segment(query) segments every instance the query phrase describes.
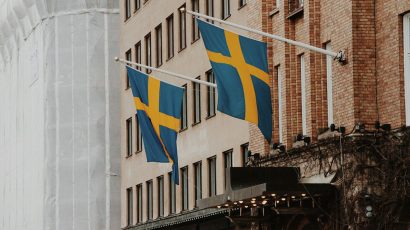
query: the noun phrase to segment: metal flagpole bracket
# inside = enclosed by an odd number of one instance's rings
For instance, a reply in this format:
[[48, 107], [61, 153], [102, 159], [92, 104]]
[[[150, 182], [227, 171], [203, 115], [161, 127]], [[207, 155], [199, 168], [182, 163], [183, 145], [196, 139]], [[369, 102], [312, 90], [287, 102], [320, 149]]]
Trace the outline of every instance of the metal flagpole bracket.
[[168, 71], [162, 69], [156, 68], [138, 63], [133, 62], [122, 59], [121, 59], [118, 57], [114, 57], [114, 59], [116, 62], [125, 63], [123, 64], [133, 65], [144, 68], [150, 70], [155, 71], [171, 76], [182, 79], [205, 85], [210, 87], [217, 88], [217, 85], [213, 83], [201, 80], [194, 78], [189, 77], [181, 74]]
[[325, 55], [330, 56], [334, 58], [334, 60], [338, 60], [340, 64], [345, 64], [347, 60], [347, 56], [343, 50], [338, 52], [338, 53], [328, 50], [313, 46], [312, 45], [290, 39], [273, 34], [268, 33], [261, 31], [248, 27], [223, 20], [196, 12], [191, 11], [184, 8], [180, 8], [181, 12], [184, 12], [192, 15], [195, 17], [199, 17], [217, 22], [237, 28], [257, 34], [280, 41], [296, 46], [300, 47], [316, 52], [321, 53]]
[[336, 58], [335, 56], [334, 59], [335, 60], [339, 61], [339, 63], [343, 65], [347, 64], [347, 54], [346, 50], [340, 50], [337, 54]]

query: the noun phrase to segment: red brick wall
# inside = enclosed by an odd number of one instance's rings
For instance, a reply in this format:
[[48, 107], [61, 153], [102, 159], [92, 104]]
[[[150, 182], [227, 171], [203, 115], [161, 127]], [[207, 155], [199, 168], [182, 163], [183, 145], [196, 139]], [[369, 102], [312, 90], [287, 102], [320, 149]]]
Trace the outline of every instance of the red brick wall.
[[[288, 5], [286, 0], [282, 4], [280, 8], [276, 10], [276, 0], [248, 1], [252, 6], [260, 10], [259, 16], [254, 12], [248, 15], [249, 25], [258, 29], [323, 48], [327, 42], [331, 44], [333, 51], [346, 50], [348, 60], [347, 64], [342, 65], [335, 60], [332, 65], [333, 79], [333, 94], [334, 124], [344, 126], [350, 131], [357, 122], [372, 124], [378, 119], [383, 123], [390, 123], [395, 127], [405, 124], [404, 101], [402, 29], [402, 14], [410, 10], [410, 2], [393, 0], [329, 0], [325, 1], [315, 0], [305, 1], [303, 16], [288, 18]], [[283, 129], [284, 141], [288, 148], [292, 145], [293, 137], [302, 132], [300, 76], [300, 68], [298, 56], [303, 53], [305, 57], [306, 77], [308, 135], [315, 141], [319, 130], [328, 126], [327, 117], [326, 56], [277, 41], [268, 40], [259, 36], [250, 35], [268, 42], [269, 65], [272, 78], [273, 142], [279, 142], [277, 83], [274, 74], [274, 67], [279, 65], [283, 77], [282, 86]], [[257, 127], [251, 124], [250, 129], [251, 138], [250, 149], [268, 153], [267, 146]]]
[[[272, 29], [272, 22], [268, 19], [268, 14], [273, 8], [273, 2], [269, 0], [260, 0], [256, 1], [250, 1], [246, 4], [249, 4], [249, 9], [253, 9], [247, 12], [248, 20], [248, 26], [255, 29], [271, 33]], [[269, 148], [268, 142], [264, 138], [258, 127], [254, 124], [250, 124], [249, 127], [250, 136], [249, 149], [253, 152], [261, 153], [263, 154], [268, 152]], [[253, 33], [249, 33], [250, 37], [266, 42], [267, 42], [267, 38]], [[270, 79], [272, 80], [273, 67], [273, 63], [271, 59], [269, 59], [268, 64], [270, 72]], [[268, 45], [268, 57], [272, 57], [272, 47]]]
[[410, 10], [410, 5], [409, 1], [402, 1], [386, 0], [384, 1], [377, 1], [375, 10], [376, 14], [376, 67], [377, 65], [376, 73], [378, 85], [377, 89], [378, 91], [379, 115], [381, 123], [391, 123], [394, 128], [405, 124], [404, 88], [403, 52], [403, 34], [402, 15]]

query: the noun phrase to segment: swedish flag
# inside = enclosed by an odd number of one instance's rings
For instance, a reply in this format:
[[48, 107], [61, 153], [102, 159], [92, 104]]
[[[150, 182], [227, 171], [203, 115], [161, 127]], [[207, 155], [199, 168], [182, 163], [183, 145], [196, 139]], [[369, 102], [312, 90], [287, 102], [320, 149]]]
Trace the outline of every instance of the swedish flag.
[[177, 142], [177, 134], [180, 128], [181, 109], [183, 96], [183, 89], [166, 83], [145, 74], [129, 67], [127, 69], [138, 117], [140, 124], [147, 160], [149, 162], [168, 162], [173, 164], [173, 170], [172, 175], [174, 183], [178, 184], [179, 180], [178, 171]]
[[200, 31], [215, 75], [218, 88], [218, 110], [231, 116], [251, 122], [257, 125], [266, 139], [270, 142], [272, 137], [272, 112], [267, 57], [267, 45], [265, 43], [241, 36], [237, 34], [227, 31], [201, 20], [197, 19]]

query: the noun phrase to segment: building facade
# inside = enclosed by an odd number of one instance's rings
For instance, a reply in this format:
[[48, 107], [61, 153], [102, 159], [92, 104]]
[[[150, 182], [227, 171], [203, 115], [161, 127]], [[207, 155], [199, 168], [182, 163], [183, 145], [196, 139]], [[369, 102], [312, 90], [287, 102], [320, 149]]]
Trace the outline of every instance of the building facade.
[[[343, 50], [348, 60], [342, 64], [325, 55], [242, 31], [240, 33], [268, 43], [268, 49], [273, 115], [273, 145], [267, 143], [256, 126], [247, 124], [218, 113], [213, 119], [203, 119], [207, 114], [207, 89], [201, 85], [202, 122], [181, 132], [178, 141], [181, 171], [181, 185], [171, 190], [164, 166], [155, 166], [145, 163], [145, 155], [131, 153], [129, 157], [122, 155], [122, 226], [137, 229], [152, 229], [168, 226], [184, 229], [203, 226], [188, 224], [202, 218], [215, 223], [222, 229], [407, 229], [409, 221], [409, 178], [406, 172], [410, 166], [408, 132], [410, 112], [410, 61], [409, 57], [410, 31], [410, 3], [405, 1], [332, 1], [275, 0], [177, 1], [168, 3], [152, 1], [123, 1], [121, 12], [130, 17], [122, 25], [121, 52], [127, 57], [127, 51], [131, 50], [130, 60], [144, 63], [191, 76], [205, 76], [210, 67], [201, 41], [192, 42], [197, 38], [191, 16], [185, 16], [185, 27], [178, 27], [181, 19], [178, 10], [184, 3], [187, 8], [253, 28], [336, 52]], [[178, 50], [181, 41], [186, 41], [187, 47], [166, 61], [158, 63], [157, 29], [161, 27], [165, 61], [169, 44], [168, 25], [170, 14], [174, 19], [175, 36], [172, 42]], [[122, 154], [127, 154], [127, 119], [136, 117], [129, 89], [122, 92]], [[192, 84], [164, 77], [178, 85], [187, 84], [188, 126], [195, 121], [195, 95]], [[201, 196], [196, 196], [197, 167], [195, 163], [201, 161]], [[216, 156], [216, 193], [212, 188], [213, 156]], [[232, 149], [233, 162], [226, 171], [228, 149]], [[146, 44], [152, 43], [152, 49], [140, 48], [142, 56], [134, 44]], [[186, 28], [186, 39], [180, 39], [179, 28]], [[241, 145], [258, 154], [249, 156]], [[164, 204], [160, 205], [158, 194], [165, 195]], [[169, 193], [176, 194], [174, 209], [171, 198]], [[128, 149], [136, 148], [132, 137]], [[218, 222], [223, 215], [229, 222]], [[137, 2], [141, 8], [132, 13]], [[289, 182], [281, 185], [281, 176]], [[163, 192], [158, 192], [158, 186], [162, 183]], [[145, 58], [152, 55], [152, 63]], [[128, 129], [137, 132], [133, 125]], [[256, 175], [252, 179], [246, 175]]]
[[[217, 112], [216, 107], [217, 96], [215, 89], [170, 77], [156, 72], [151, 73], [157, 78], [185, 88], [181, 130], [178, 135], [178, 152], [180, 171], [180, 186], [175, 186], [170, 180], [171, 164], [147, 163], [132, 96], [127, 80], [125, 68], [122, 68], [121, 113], [122, 140], [121, 159], [122, 168], [121, 173], [122, 227], [139, 226], [144, 229], [143, 224], [197, 210], [195, 200], [224, 193], [225, 187], [224, 173], [227, 166], [243, 166], [249, 139], [249, 127], [248, 123]], [[243, 15], [256, 10], [252, 8], [243, 1], [241, 6], [239, 1], [189, 1], [181, 0], [175, 1], [139, 0], [133, 1], [121, 1], [121, 52], [125, 59], [189, 76], [206, 81], [215, 82], [201, 37], [192, 17], [179, 12], [182, 7], [245, 25], [249, 22]], [[204, 213], [204, 217], [211, 214]]]

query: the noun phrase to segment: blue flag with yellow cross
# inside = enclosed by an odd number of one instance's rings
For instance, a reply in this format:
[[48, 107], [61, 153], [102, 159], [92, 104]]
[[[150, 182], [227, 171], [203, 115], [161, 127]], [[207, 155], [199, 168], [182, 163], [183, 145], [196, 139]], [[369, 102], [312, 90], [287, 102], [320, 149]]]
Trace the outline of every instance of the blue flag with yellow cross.
[[231, 116], [248, 121], [257, 125], [266, 139], [270, 142], [272, 137], [272, 111], [267, 56], [267, 45], [265, 43], [248, 38], [220, 28], [204, 21], [196, 19], [214, 72], [216, 77], [216, 82], [218, 90], [218, 110]]
[[168, 162], [173, 164], [172, 169], [172, 177], [175, 184], [179, 184], [177, 146], [177, 134], [180, 128], [181, 109], [184, 89], [161, 81], [157, 79], [127, 66], [127, 71], [137, 112], [138, 120], [140, 124], [147, 160], [149, 162]]

